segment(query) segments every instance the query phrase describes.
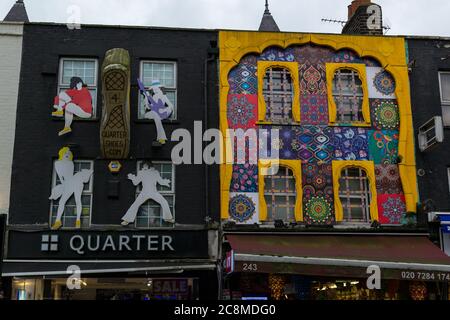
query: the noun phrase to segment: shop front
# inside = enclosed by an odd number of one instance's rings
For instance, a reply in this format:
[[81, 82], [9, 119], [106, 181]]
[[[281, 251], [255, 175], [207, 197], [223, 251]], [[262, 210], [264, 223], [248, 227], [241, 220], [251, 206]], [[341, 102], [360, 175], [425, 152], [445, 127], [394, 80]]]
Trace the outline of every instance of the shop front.
[[216, 270], [217, 248], [208, 245], [208, 241], [217, 238], [217, 232], [209, 230], [187, 231], [179, 230], [161, 231], [92, 231], [26, 232], [9, 230], [8, 235], [8, 246], [2, 275], [11, 281], [10, 299], [15, 300], [146, 300], [192, 300], [217, 298], [218, 283]]
[[343, 235], [291, 234], [277, 235], [251, 234], [228, 234], [226, 237], [229, 250], [226, 259], [223, 299], [316, 300], [448, 300], [447, 291], [450, 278], [450, 259], [423, 235], [393, 235], [347, 234]]

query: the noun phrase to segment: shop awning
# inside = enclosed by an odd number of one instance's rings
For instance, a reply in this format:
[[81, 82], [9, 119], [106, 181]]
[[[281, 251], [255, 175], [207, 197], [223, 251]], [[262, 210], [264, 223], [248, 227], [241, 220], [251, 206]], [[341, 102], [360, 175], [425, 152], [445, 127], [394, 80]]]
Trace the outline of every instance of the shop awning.
[[299, 274], [323, 276], [353, 276], [368, 277], [367, 268], [374, 265], [380, 267], [384, 279], [427, 280], [450, 281], [450, 258], [429, 240], [427, 236], [415, 235], [305, 235], [294, 234], [290, 235], [236, 234], [230, 234], [226, 236], [233, 250], [234, 272], [253, 272]]
[[118, 273], [139, 273], [143, 272], [160, 273], [167, 273], [202, 270], [214, 270], [217, 266], [213, 262], [209, 261], [174, 262], [152, 261], [145, 262], [139, 261], [130, 261], [118, 262], [108, 261], [92, 261], [88, 262], [76, 261], [16, 261], [5, 261], [2, 270], [2, 277], [8, 277], [15, 276], [19, 277], [24, 276], [55, 276], [62, 275], [66, 276], [68, 267], [74, 265], [80, 267], [82, 276], [89, 274]]

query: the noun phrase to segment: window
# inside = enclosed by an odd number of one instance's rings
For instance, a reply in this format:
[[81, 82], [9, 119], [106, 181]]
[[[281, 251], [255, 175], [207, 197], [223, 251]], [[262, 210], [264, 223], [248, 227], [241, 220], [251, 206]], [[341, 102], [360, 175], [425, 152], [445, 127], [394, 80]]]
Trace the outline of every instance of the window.
[[439, 76], [440, 92], [442, 111], [442, 115], [444, 126], [450, 126], [450, 72], [439, 72]]
[[343, 169], [339, 181], [339, 196], [343, 209], [344, 222], [370, 222], [370, 206], [371, 198], [369, 181], [366, 172], [360, 168], [348, 167]]
[[[82, 207], [81, 222], [81, 228], [89, 228], [92, 205], [93, 185], [93, 176], [91, 176], [89, 183], [85, 183], [81, 198]], [[73, 195], [67, 202], [61, 220], [63, 228], [75, 228], [76, 218], [76, 203]], [[93, 169], [93, 161], [85, 160], [74, 160], [74, 175], [84, 169], [91, 170]], [[51, 226], [55, 223], [58, 208], [59, 200], [51, 200]], [[61, 183], [54, 169], [52, 183], [52, 188]]]
[[361, 79], [359, 77], [356, 71], [349, 69], [338, 69], [335, 73], [332, 85], [332, 94], [337, 107], [336, 122], [340, 123], [361, 122], [364, 120], [362, 109], [364, 96]]
[[297, 62], [265, 61], [258, 61], [258, 121], [267, 123], [282, 124], [290, 124], [294, 122], [300, 122], [300, 98], [299, 75], [299, 65]]
[[58, 94], [62, 91], [70, 89], [70, 85], [72, 77], [77, 77], [81, 78], [91, 94], [93, 107], [92, 118], [95, 118], [97, 115], [97, 85], [98, 63], [96, 59], [62, 58], [60, 62], [60, 67], [58, 89]]
[[[154, 167], [160, 174], [163, 179], [168, 179], [171, 181], [170, 188], [157, 184], [157, 190], [167, 201], [174, 219], [175, 219], [175, 210], [174, 212], [175, 204], [175, 169], [173, 164], [169, 162], [154, 162], [150, 163], [143, 161], [139, 161], [137, 171], [142, 170], [144, 164], [146, 164], [150, 167]], [[136, 220], [136, 228], [166, 227], [171, 227], [174, 225], [163, 220], [161, 206], [153, 200], [149, 200], [140, 207]], [[139, 195], [142, 189], [142, 185], [139, 183], [136, 193], [136, 197]]]
[[[176, 119], [177, 114], [177, 66], [175, 62], [142, 61], [141, 64], [140, 78], [146, 89], [149, 89], [154, 81], [159, 81], [162, 87], [163, 92], [172, 103], [174, 107], [174, 111], [169, 119], [173, 120]], [[139, 102], [139, 111], [138, 118], [143, 120], [146, 111], [143, 96], [139, 94], [140, 99]]]
[[293, 85], [291, 76], [289, 70], [285, 68], [270, 68], [265, 71], [263, 93], [266, 106], [266, 119], [276, 123], [290, 123], [292, 119], [293, 91]]
[[280, 167], [278, 173], [275, 175], [270, 175], [265, 177], [264, 190], [265, 199], [267, 206], [268, 221], [282, 220], [285, 222], [291, 222], [295, 221], [296, 193], [296, 181], [294, 176], [292, 170], [286, 167]]

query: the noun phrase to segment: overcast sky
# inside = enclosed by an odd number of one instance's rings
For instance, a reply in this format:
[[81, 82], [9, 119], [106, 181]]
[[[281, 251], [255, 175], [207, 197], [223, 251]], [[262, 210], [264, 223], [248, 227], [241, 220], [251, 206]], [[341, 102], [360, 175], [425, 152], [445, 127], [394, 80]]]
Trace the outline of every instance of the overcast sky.
[[[81, 23], [96, 24], [180, 27], [254, 30], [258, 28], [264, 9], [264, 0], [24, 0], [30, 20], [34, 22], [57, 22], [66, 23], [69, 15], [66, 11], [70, 5], [78, 5], [81, 10]], [[421, 35], [450, 36], [450, 0], [379, 0], [375, 2], [383, 6], [383, 15], [385, 22], [392, 28], [387, 34], [394, 35]], [[321, 18], [330, 18], [342, 20], [347, 20], [347, 6], [352, 0], [270, 0], [270, 9], [282, 32], [283, 31], [341, 33], [341, 24], [321, 22]], [[4, 17], [16, 0], [0, 0], [0, 20]]]

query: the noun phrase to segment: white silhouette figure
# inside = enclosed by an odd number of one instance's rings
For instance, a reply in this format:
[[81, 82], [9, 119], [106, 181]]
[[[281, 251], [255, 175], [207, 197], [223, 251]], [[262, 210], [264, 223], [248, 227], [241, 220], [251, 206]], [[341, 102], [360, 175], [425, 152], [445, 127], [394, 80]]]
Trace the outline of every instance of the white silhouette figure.
[[174, 111], [174, 107], [172, 103], [164, 93], [161, 89], [160, 81], [156, 80], [152, 82], [150, 89], [153, 93], [152, 96], [146, 89], [142, 93], [146, 96], [145, 102], [146, 112], [144, 118], [154, 121], [156, 126], [157, 134], [157, 141], [162, 144], [166, 144], [167, 138], [164, 128], [162, 124], [162, 120], [169, 118]]
[[157, 184], [163, 186], [170, 187], [171, 180], [167, 179], [163, 179], [158, 171], [154, 167], [149, 168], [148, 164], [144, 164], [142, 170], [138, 171], [137, 176], [129, 173], [128, 177], [133, 183], [136, 186], [142, 182], [142, 189], [139, 195], [123, 217], [122, 218], [122, 225], [126, 226], [127, 225], [134, 222], [138, 213], [139, 208], [147, 201], [151, 199], [160, 205], [162, 209], [162, 216], [164, 221], [171, 223], [175, 222], [172, 215], [168, 202], [157, 190]]
[[54, 187], [49, 200], [59, 200], [56, 220], [52, 228], [52, 229], [56, 230], [62, 227], [61, 219], [67, 202], [73, 195], [75, 199], [77, 216], [76, 219], [76, 227], [77, 229], [81, 228], [81, 218], [82, 208], [81, 197], [85, 182], [88, 183], [93, 173], [93, 170], [82, 170], [74, 175], [74, 170], [73, 155], [68, 147], [64, 147], [59, 152], [59, 157], [55, 164], [55, 170], [61, 183]]

